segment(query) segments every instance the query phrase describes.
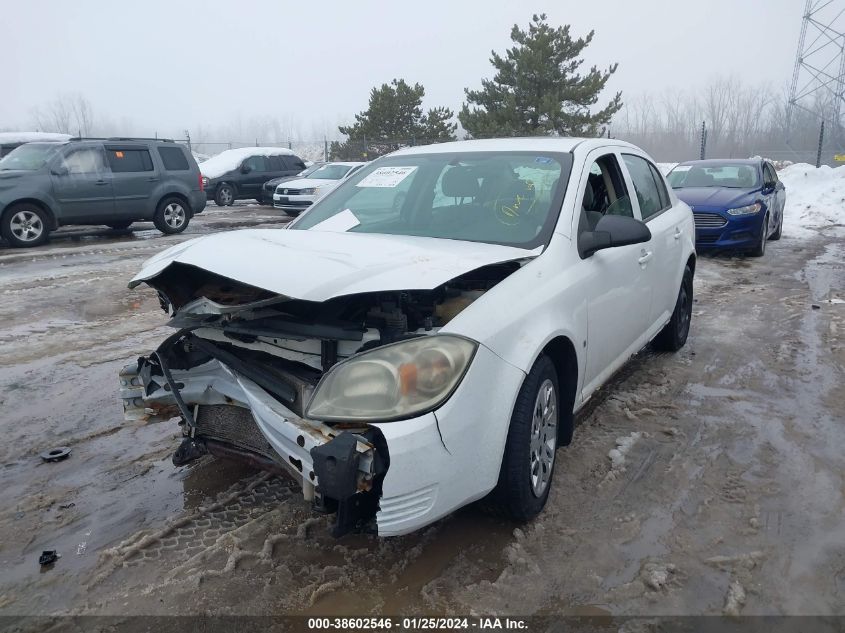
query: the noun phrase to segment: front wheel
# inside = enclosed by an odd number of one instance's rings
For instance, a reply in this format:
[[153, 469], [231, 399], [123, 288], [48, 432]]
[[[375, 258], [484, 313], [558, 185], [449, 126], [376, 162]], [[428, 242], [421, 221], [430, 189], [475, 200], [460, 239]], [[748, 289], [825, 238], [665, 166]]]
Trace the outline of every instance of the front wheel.
[[693, 274], [689, 266], [685, 266], [683, 278], [673, 313], [669, 321], [655, 338], [652, 345], [659, 350], [676, 352], [681, 349], [685, 344], [688, 337], [691, 322], [693, 298]]
[[494, 514], [519, 521], [527, 521], [539, 514], [546, 504], [551, 486], [557, 448], [560, 394], [558, 386], [558, 377], [553, 363], [547, 355], [541, 355], [535, 363], [520, 389], [512, 416], [497, 484], [493, 491], [480, 503], [482, 509]]
[[16, 205], [5, 213], [0, 224], [0, 234], [14, 247], [30, 247], [37, 246], [46, 242], [49, 233], [47, 216], [40, 208], [32, 204], [25, 203]]
[[782, 235], [783, 221], [783, 212], [781, 212], [777, 228], [770, 238], [771, 240], [776, 241], [780, 239]]
[[760, 239], [757, 245], [750, 253], [751, 256], [756, 257], [761, 257], [765, 255], [768, 238], [769, 228], [769, 218], [768, 214], [764, 217], [761, 229], [761, 234]]
[[155, 225], [158, 230], [165, 234], [173, 234], [180, 233], [187, 228], [189, 221], [189, 212], [185, 204], [181, 199], [174, 197], [169, 197], [160, 202], [153, 219]]

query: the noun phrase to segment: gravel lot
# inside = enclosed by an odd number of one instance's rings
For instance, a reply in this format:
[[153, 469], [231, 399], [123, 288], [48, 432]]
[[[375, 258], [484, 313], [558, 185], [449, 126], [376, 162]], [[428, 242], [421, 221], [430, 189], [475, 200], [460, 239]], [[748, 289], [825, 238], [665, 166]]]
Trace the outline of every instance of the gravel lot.
[[[832, 226], [800, 240], [786, 235], [760, 260], [737, 257], [700, 257], [696, 279], [696, 301], [690, 343], [677, 355], [642, 352], [581, 413], [573, 445], [560, 451], [549, 507], [535, 522], [522, 527], [494, 520], [469, 507], [415, 535], [383, 540], [358, 534], [334, 541], [287, 481], [210, 459], [176, 470], [169, 460], [180, 436], [176, 423], [123, 423], [116, 373], [123, 365], [156, 346], [169, 332], [153, 291], [125, 286], [144, 259], [169, 245], [199, 234], [245, 226], [279, 227], [286, 219], [268, 207], [211, 208], [194, 219], [186, 235], [163, 237], [145, 223], [133, 231], [63, 229], [47, 246], [30, 250], [0, 249], [0, 381], [2, 486], [0, 494], [0, 614], [402, 614], [426, 613], [545, 614], [845, 614], [845, 345], [845, 244], [841, 227]], [[73, 453], [63, 462], [43, 464], [38, 454], [55, 446], [71, 446]], [[57, 549], [62, 557], [49, 571], [40, 572], [37, 559], [44, 549]]]

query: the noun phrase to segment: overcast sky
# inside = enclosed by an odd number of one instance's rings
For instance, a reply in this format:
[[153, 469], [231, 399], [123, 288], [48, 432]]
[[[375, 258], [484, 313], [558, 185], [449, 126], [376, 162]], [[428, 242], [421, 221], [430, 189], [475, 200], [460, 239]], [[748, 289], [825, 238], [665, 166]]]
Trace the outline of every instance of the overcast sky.
[[203, 125], [214, 127], [259, 116], [271, 116], [292, 122], [302, 136], [314, 136], [321, 129], [351, 119], [352, 114], [365, 108], [371, 87], [397, 77], [426, 86], [426, 106], [443, 105], [459, 109], [466, 87], [478, 87], [481, 77], [491, 77], [490, 50], [505, 51], [512, 24], [527, 25], [533, 12], [546, 12], [553, 24], [570, 23], [576, 36], [595, 29], [595, 39], [586, 52], [587, 63], [603, 67], [618, 61], [620, 66], [609, 87], [630, 96], [672, 87], [693, 88], [716, 76], [732, 74], [747, 82], [783, 87], [791, 77], [804, 0], [708, 0], [696, 3], [672, 0], [535, 1], [496, 0], [354, 1], [331, 0], [292, 2], [277, 0], [200, 1], [174, 0], [97, 1], [91, 0], [2, 0], [3, 23], [0, 128], [32, 128], [32, 109], [64, 92], [80, 92], [90, 100], [97, 118], [130, 124], [135, 134], [169, 134]]

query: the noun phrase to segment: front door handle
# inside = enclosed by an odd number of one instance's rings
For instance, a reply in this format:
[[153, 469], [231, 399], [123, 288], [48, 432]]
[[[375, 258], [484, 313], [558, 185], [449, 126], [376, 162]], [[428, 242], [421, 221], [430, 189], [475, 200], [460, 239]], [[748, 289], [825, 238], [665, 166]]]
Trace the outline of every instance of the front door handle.
[[647, 251], [643, 249], [641, 257], [638, 260], [639, 264], [645, 266], [647, 262], [651, 260], [653, 256], [653, 251]]
[[94, 182], [96, 183], [95, 184], [99, 186], [106, 185], [108, 184], [108, 181], [104, 180], [98, 180]]
[[682, 231], [677, 227], [675, 229], [674, 236], [673, 236], [675, 240], [679, 240], [680, 239], [682, 235]]
[[155, 182], [159, 180], [159, 178], [157, 177], [150, 177], [146, 179], [150, 182]]

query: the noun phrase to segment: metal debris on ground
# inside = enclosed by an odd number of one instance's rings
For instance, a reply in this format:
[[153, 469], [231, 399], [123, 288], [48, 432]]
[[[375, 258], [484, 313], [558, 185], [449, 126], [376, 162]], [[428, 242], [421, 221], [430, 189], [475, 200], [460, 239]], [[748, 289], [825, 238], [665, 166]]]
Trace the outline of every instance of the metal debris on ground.
[[50, 565], [56, 562], [60, 556], [56, 550], [44, 550], [41, 554], [39, 558], [39, 565], [44, 566]]
[[71, 451], [70, 447], [56, 447], [40, 454], [40, 457], [46, 462], [53, 462], [62, 460], [66, 458], [70, 455]]

